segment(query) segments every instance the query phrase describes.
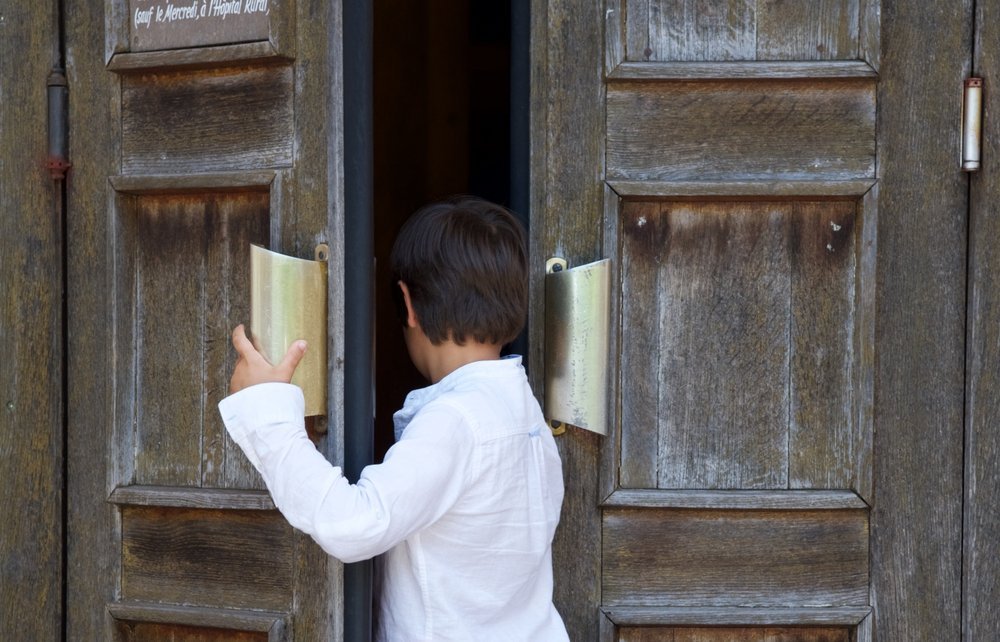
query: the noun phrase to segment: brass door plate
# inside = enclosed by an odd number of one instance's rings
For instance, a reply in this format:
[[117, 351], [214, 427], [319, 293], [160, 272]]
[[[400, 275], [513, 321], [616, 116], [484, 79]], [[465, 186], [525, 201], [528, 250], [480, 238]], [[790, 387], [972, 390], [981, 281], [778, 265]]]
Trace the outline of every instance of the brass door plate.
[[546, 263], [545, 292], [545, 370], [544, 413], [557, 435], [564, 430], [564, 424], [574, 425], [601, 434], [607, 434], [607, 413], [608, 379], [610, 260], [606, 259], [570, 269], [563, 258], [551, 258]]
[[[312, 261], [279, 254], [256, 245], [251, 245], [251, 335], [256, 346], [271, 363], [279, 363], [294, 340], [303, 339], [309, 344], [306, 353], [296, 370], [291, 382], [302, 389], [305, 399], [305, 416], [327, 415], [327, 264], [325, 260]], [[316, 252], [317, 257], [327, 256], [329, 251], [320, 245]]]

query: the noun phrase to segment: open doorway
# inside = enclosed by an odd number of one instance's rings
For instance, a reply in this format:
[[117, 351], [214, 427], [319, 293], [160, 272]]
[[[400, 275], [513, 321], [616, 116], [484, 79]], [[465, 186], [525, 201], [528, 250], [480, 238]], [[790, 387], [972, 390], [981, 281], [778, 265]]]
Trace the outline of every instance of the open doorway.
[[409, 361], [390, 293], [392, 285], [388, 270], [389, 253], [397, 232], [408, 216], [425, 203], [455, 194], [474, 194], [516, 209], [511, 197], [511, 1], [481, 2], [466, 0], [390, 0], [374, 4], [373, 62], [374, 66], [374, 248], [376, 259], [375, 460], [379, 462], [393, 440], [392, 413], [402, 406], [407, 391], [427, 385]]

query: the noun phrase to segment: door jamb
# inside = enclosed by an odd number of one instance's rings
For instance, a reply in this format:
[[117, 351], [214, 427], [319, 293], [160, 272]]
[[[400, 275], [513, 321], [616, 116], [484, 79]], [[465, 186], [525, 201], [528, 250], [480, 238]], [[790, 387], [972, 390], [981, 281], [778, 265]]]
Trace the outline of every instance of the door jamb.
[[[371, 0], [346, 0], [342, 3], [343, 17], [342, 39], [344, 138], [344, 268], [345, 272], [344, 313], [344, 471], [349, 480], [356, 482], [362, 469], [374, 461], [373, 334], [374, 313], [373, 172], [373, 12]], [[344, 639], [350, 642], [366, 642], [372, 638], [372, 564], [371, 560], [344, 565]]]

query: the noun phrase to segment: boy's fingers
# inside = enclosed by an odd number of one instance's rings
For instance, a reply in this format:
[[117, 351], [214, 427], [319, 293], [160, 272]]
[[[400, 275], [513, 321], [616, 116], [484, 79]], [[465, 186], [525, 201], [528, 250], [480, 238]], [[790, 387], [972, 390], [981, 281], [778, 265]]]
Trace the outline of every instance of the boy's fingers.
[[257, 351], [246, 335], [244, 325], [240, 323], [234, 330], [232, 334], [232, 343], [240, 357], [245, 359]]
[[294, 371], [302, 359], [307, 348], [307, 343], [303, 340], [297, 340], [292, 343], [282, 360], [278, 365], [277, 369], [290, 380]]
[[267, 381], [290, 381], [295, 370], [304, 356], [307, 346], [305, 340], [296, 340], [290, 347], [279, 364], [272, 367], [246, 335], [244, 324], [240, 324], [232, 332], [232, 343], [238, 354], [237, 367], [234, 371], [233, 383], [240, 371], [239, 367], [242, 363], [249, 379], [256, 383]]
[[232, 344], [238, 353], [242, 354], [241, 348], [243, 343], [246, 339], [244, 325], [240, 324], [233, 329], [231, 336]]

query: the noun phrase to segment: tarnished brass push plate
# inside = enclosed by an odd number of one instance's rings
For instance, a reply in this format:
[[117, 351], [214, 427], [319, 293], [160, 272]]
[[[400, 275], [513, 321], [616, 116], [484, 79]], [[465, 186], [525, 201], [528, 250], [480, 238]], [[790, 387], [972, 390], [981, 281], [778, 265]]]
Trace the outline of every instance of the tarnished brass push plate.
[[545, 291], [545, 371], [544, 412], [547, 419], [554, 424], [569, 424], [602, 434], [607, 434], [608, 377], [610, 260], [604, 260], [569, 269], [563, 259], [550, 259], [546, 264]]
[[327, 263], [297, 258], [276, 253], [256, 245], [251, 245], [251, 335], [257, 347], [271, 363], [278, 363], [294, 340], [303, 339], [309, 344], [306, 353], [296, 370], [291, 382], [303, 389], [306, 416], [327, 415]]

